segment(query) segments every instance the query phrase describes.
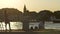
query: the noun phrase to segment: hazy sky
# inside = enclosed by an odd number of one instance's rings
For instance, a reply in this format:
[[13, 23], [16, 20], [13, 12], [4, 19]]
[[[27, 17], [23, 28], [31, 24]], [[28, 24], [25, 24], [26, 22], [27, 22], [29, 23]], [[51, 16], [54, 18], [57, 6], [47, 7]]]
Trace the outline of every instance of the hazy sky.
[[54, 11], [55, 10], [60, 10], [60, 0], [0, 0], [0, 8], [8, 8], [6, 7], [11, 8], [17, 8], [17, 9], [22, 11], [23, 9], [24, 3], [26, 5], [28, 10], [33, 11], [37, 11], [37, 12], [41, 10], [47, 9], [48, 10]]

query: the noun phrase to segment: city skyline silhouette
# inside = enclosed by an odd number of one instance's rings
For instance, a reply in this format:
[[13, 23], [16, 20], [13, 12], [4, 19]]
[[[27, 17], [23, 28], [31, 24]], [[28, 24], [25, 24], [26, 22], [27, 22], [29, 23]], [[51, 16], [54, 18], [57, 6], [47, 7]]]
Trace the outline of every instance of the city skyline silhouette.
[[[22, 33], [20, 34], [24, 33], [25, 34], [25, 33], [30, 34], [34, 34], [32, 33], [36, 34], [40, 34], [42, 32], [46, 32], [46, 33], [50, 32], [48, 33], [53, 32], [60, 32], [60, 3], [59, 5], [60, 1], [59, 3], [60, 0], [0, 0], [0, 32], [3, 33], [4, 31], [4, 34], [7, 33], [7, 34], [11, 34], [12, 32], [19, 32], [19, 34]], [[17, 33], [15, 33], [15, 34], [16, 34]]]
[[[59, 10], [54, 12], [53, 12], [49, 10], [42, 10], [38, 13], [34, 11], [30, 12], [31, 11], [27, 10], [26, 5], [24, 5], [23, 12], [20, 11], [14, 8], [4, 8], [0, 9], [0, 22], [3, 23], [4, 21], [5, 25], [5, 29], [7, 32], [8, 29], [6, 29], [9, 28], [9, 29], [9, 31], [13, 30], [11, 28], [11, 24], [10, 22], [14, 23], [12, 22], [14, 22], [18, 23], [16, 22], [22, 22], [23, 26], [22, 24], [22, 29], [25, 31], [29, 30], [31, 28], [32, 29], [39, 29], [37, 30], [41, 29], [45, 29], [44, 26], [44, 25], [46, 22], [50, 23], [48, 22], [56, 23], [60, 23], [60, 19], [59, 21], [60, 17], [60, 13], [59, 15], [60, 11]], [[34, 26], [32, 28], [31, 24], [35, 25]], [[32, 24], [34, 23], [38, 25], [36, 25]], [[9, 27], [8, 27], [7, 26], [8, 23], [9, 25]], [[29, 24], [30, 24], [30, 25], [29, 26]], [[17, 27], [18, 27], [18, 26], [17, 25]], [[17, 28], [17, 30], [18, 30], [18, 29]], [[35, 28], [34, 27], [35, 26]]]

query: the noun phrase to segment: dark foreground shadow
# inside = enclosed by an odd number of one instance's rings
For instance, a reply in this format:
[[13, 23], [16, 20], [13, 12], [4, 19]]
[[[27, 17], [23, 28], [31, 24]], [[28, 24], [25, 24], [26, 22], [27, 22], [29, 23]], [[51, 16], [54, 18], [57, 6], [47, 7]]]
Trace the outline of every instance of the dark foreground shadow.
[[41, 33], [35, 32], [0, 32], [0, 34], [39, 34]]
[[0, 34], [59, 34], [60, 32], [0, 32]]

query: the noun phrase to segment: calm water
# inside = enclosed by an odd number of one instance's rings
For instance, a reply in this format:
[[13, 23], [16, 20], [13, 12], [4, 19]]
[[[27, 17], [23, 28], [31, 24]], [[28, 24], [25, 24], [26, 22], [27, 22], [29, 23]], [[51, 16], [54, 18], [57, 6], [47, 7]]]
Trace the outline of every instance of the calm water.
[[60, 23], [45, 23], [45, 29], [59, 29], [60, 31]]
[[[10, 22], [11, 28], [12, 29], [22, 29], [23, 27], [23, 23], [21, 22]], [[39, 27], [39, 23], [29, 23], [29, 28], [32, 27], [34, 28], [35, 26]], [[3, 29], [1, 30], [5, 30], [5, 23], [4, 22], [0, 22], [0, 30]], [[7, 23], [7, 29], [9, 29], [9, 25]]]
[[[10, 22], [11, 29], [22, 29], [23, 24], [20, 22]], [[5, 30], [5, 23], [3, 22], [1, 23], [0, 21], [0, 31], [1, 29]], [[9, 25], [7, 23], [7, 29], [9, 29]]]
[[[60, 29], [60, 23], [45, 23], [44, 27], [45, 25], [45, 29]], [[11, 28], [12, 29], [22, 29], [23, 27], [23, 23], [21, 22], [10, 22]], [[39, 23], [29, 23], [29, 28], [32, 27], [34, 28], [36, 25], [39, 29]], [[4, 22], [0, 22], [0, 30], [5, 30], [5, 23]], [[9, 25], [7, 23], [7, 29], [9, 29]]]

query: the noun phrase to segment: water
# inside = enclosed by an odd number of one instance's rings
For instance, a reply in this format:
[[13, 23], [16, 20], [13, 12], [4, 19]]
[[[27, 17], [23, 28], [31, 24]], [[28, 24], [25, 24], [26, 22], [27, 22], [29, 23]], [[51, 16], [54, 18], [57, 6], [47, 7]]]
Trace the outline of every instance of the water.
[[[10, 22], [11, 29], [23, 29], [23, 23], [21, 22]], [[29, 30], [31, 27], [35, 28], [35, 26], [39, 28], [39, 23], [34, 23], [36, 22], [32, 23], [29, 23]], [[0, 30], [5, 30], [6, 28], [5, 27], [5, 23], [4, 22], [0, 22]], [[7, 23], [7, 28], [9, 31], [9, 25]]]
[[45, 23], [45, 29], [59, 29], [60, 31], [60, 23]]
[[[10, 22], [11, 29], [22, 29], [23, 24], [21, 23], [23, 22]], [[4, 22], [0, 22], [0, 30], [5, 30], [6, 28], [5, 27], [5, 23]], [[9, 24], [7, 24], [7, 28], [9, 31]]]
[[[53, 22], [49, 23], [46, 22], [44, 26], [46, 30], [47, 29], [59, 29], [60, 31], [60, 23], [51, 23]], [[23, 23], [21, 22], [10, 22], [11, 28], [12, 29], [23, 29]], [[39, 29], [39, 23], [29, 23], [29, 30], [31, 26], [32, 27], [35, 28], [36, 25]], [[6, 28], [5, 27], [5, 23], [4, 22], [0, 22], [0, 30], [5, 30]], [[9, 25], [7, 23], [7, 29], [9, 29]]]

